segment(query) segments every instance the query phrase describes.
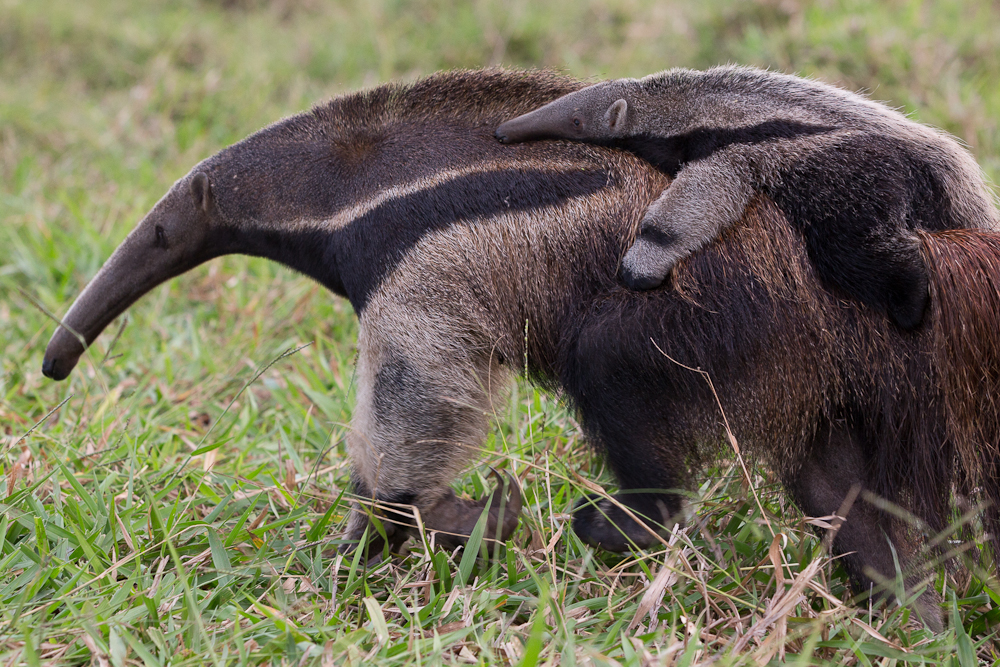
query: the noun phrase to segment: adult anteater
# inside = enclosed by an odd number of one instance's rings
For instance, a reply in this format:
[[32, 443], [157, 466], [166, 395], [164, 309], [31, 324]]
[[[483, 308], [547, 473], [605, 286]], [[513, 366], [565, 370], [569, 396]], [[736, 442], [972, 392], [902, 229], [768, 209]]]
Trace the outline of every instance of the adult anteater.
[[[443, 544], [461, 543], [486, 504], [456, 498], [448, 483], [474, 459], [486, 433], [491, 403], [524, 361], [537, 381], [564, 388], [592, 442], [605, 453], [621, 484], [617, 500], [635, 514], [662, 525], [681, 508], [676, 490], [688, 486], [690, 461], [724, 441], [720, 409], [697, 367], [708, 373], [740, 444], [775, 470], [798, 505], [809, 515], [831, 515], [859, 488], [907, 508], [936, 532], [949, 524], [953, 480], [984, 492], [987, 530], [998, 542], [998, 361], [1000, 241], [984, 232], [944, 232], [922, 236], [931, 285], [932, 312], [914, 332], [903, 332], [887, 318], [821, 284], [798, 235], [769, 200], [755, 199], [741, 222], [675, 268], [670, 285], [644, 294], [626, 290], [616, 274], [643, 213], [668, 184], [668, 177], [626, 152], [554, 141], [503, 147], [492, 136], [498, 123], [579, 88], [579, 83], [546, 74], [490, 70], [436, 75], [411, 85], [388, 85], [336, 100], [282, 121], [205, 160], [178, 181], [119, 247], [69, 311], [47, 349], [42, 369], [49, 378], [65, 379], [84, 349], [74, 330], [89, 344], [110, 321], [151, 288], [215, 256], [240, 253], [271, 258], [306, 274], [352, 302], [360, 318], [357, 395], [349, 447], [357, 496], [415, 506]], [[833, 542], [859, 590], [896, 571], [892, 546], [906, 569], [916, 562], [912, 532], [868, 501], [857, 500]], [[586, 542], [616, 550], [651, 544], [652, 536], [616, 504], [604, 500], [580, 504], [573, 527]], [[940, 626], [940, 614], [925, 593], [921, 612], [931, 625]], [[358, 511], [349, 522], [349, 536], [360, 538], [369, 520]], [[515, 497], [501, 528], [505, 537], [514, 529], [519, 498]], [[389, 526], [393, 542], [406, 538], [409, 529]], [[487, 533], [493, 535], [499, 507], [493, 506]]]

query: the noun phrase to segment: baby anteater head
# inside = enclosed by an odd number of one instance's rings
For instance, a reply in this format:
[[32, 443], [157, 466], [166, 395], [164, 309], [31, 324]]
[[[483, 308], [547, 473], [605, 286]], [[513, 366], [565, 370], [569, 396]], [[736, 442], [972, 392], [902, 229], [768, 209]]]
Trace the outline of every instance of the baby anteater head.
[[533, 111], [501, 124], [494, 135], [503, 143], [515, 143], [539, 139], [562, 139], [588, 141], [616, 138], [627, 134], [631, 125], [630, 102], [632, 89], [638, 86], [638, 81], [630, 79], [617, 79], [596, 84], [564, 96]]

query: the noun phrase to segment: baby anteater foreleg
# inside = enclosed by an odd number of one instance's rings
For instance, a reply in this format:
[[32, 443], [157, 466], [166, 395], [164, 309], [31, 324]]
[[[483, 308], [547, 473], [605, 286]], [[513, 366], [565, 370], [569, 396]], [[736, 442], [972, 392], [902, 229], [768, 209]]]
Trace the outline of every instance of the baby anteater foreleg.
[[740, 147], [731, 147], [685, 168], [670, 186], [648, 209], [641, 224], [639, 234], [634, 244], [625, 255], [622, 262], [622, 277], [630, 288], [643, 290], [658, 287], [676, 263], [716, 239], [721, 232], [743, 216], [745, 209], [755, 194], [752, 182], [738, 175], [748, 170]]

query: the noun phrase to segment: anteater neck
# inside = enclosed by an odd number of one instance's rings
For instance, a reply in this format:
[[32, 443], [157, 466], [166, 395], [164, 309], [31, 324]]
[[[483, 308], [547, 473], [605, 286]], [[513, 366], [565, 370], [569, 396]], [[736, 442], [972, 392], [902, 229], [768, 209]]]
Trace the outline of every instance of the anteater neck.
[[227, 243], [230, 253], [266, 258], [284, 265], [315, 280], [337, 295], [350, 298], [342, 280], [337, 257], [337, 236], [323, 229], [301, 229], [297, 230], [248, 228], [234, 231]]

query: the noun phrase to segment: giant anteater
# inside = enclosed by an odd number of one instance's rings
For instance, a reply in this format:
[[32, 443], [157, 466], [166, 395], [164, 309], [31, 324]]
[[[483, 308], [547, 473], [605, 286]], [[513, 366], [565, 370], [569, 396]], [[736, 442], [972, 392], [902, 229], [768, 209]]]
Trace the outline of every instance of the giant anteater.
[[[805, 242], [769, 199], [757, 197], [737, 225], [679, 264], [671, 286], [645, 292], [628, 291], [617, 278], [619, 261], [633, 240], [642, 214], [667, 186], [670, 178], [629, 153], [577, 143], [547, 142], [502, 146], [492, 135], [498, 123], [581, 87], [577, 82], [542, 73], [487, 70], [439, 74], [410, 85], [388, 85], [340, 98], [266, 128], [198, 164], [171, 189], [126, 238], [72, 306], [50, 342], [42, 366], [47, 377], [63, 380], [104, 327], [149, 289], [213, 257], [233, 252], [266, 257], [296, 269], [350, 300], [360, 318], [356, 403], [348, 446], [357, 496], [416, 507], [441, 544], [462, 543], [486, 504], [457, 498], [448, 483], [472, 461], [485, 436], [491, 402], [525, 360], [530, 374], [546, 385], [561, 387], [578, 411], [589, 438], [606, 456], [621, 485], [617, 500], [633, 514], [662, 525], [678, 512], [692, 459], [723, 441], [721, 413], [703, 378], [683, 365], [709, 373], [736, 436], [747, 450], [774, 469], [804, 513], [831, 516], [857, 488], [907, 508], [935, 532], [950, 523], [952, 484], [983, 490], [986, 529], [998, 543], [998, 362], [1000, 239], [984, 232], [952, 231], [921, 235], [933, 304], [924, 325], [904, 333], [880, 312], [827, 291], [807, 256]], [[919, 562], [910, 532], [874, 503], [858, 500], [832, 543], [859, 589], [895, 572], [894, 550], [906, 568]], [[574, 529], [586, 542], [615, 550], [649, 545], [653, 537], [615, 503], [590, 499], [575, 512]], [[368, 526], [367, 514], [354, 512], [347, 532], [357, 540]], [[923, 595], [922, 612], [932, 625], [941, 625], [931, 594]], [[520, 501], [516, 491], [500, 531], [509, 537]], [[391, 541], [404, 540], [410, 529], [388, 524]], [[501, 503], [493, 503], [487, 534], [496, 530]]]

